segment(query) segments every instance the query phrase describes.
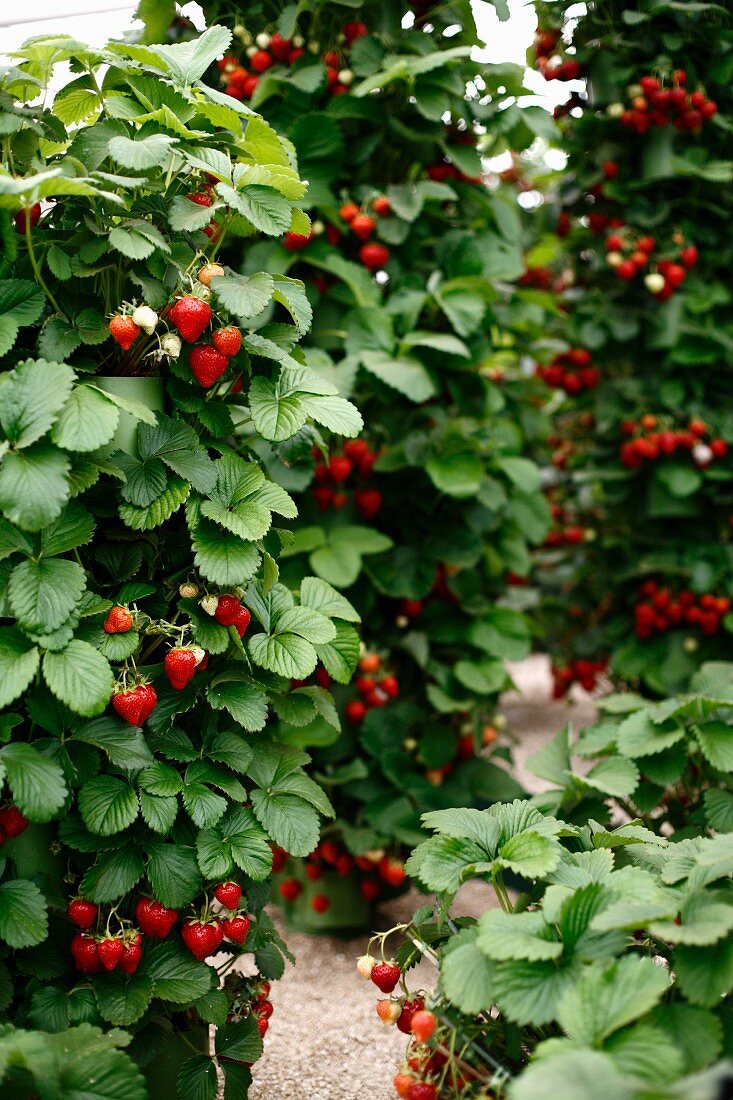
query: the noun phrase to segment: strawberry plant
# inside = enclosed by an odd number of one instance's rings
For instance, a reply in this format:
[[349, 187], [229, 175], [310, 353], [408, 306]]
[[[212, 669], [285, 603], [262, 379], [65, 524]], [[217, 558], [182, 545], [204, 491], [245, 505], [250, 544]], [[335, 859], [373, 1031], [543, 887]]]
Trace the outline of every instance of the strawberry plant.
[[[733, 923], [727, 834], [669, 841], [634, 820], [613, 828], [594, 820], [578, 826], [542, 813], [528, 802], [515, 802], [481, 811], [458, 810], [425, 814], [424, 823], [434, 834], [409, 857], [409, 870], [425, 888], [438, 894], [439, 905], [423, 907], [410, 924], [373, 937], [368, 957], [358, 960], [359, 973], [379, 985], [383, 971], [390, 970], [389, 998], [377, 1001], [377, 1013], [386, 1025], [396, 1024], [410, 1036], [405, 1063], [393, 1081], [399, 1097], [507, 1097], [511, 1099], [560, 1095], [586, 1100], [591, 1090], [610, 1100], [696, 1095], [715, 1100], [730, 1080], [730, 1062], [718, 1061], [727, 1049], [724, 1033], [730, 1013], [726, 997], [733, 983], [725, 939]], [[458, 887], [471, 878], [493, 883], [500, 905], [477, 919], [451, 916], [450, 909]], [[440, 968], [440, 982], [434, 995], [410, 990], [409, 971], [424, 954]], [[525, 891], [513, 900], [502, 883], [507, 869], [523, 875]], [[397, 934], [401, 939], [386, 967], [374, 957]]]
[[[575, 55], [588, 85], [558, 112], [561, 144], [570, 159], [553, 195], [559, 247], [548, 242], [551, 275], [570, 270], [570, 283], [558, 292], [563, 320], [537, 350], [538, 373], [546, 384], [567, 394], [553, 405], [551, 504], [570, 516], [571, 525], [593, 530], [593, 538], [571, 546], [552, 545], [539, 559], [545, 597], [542, 618], [556, 662], [558, 691], [575, 681], [574, 662], [608, 662], [613, 678], [645, 693], [661, 696], [683, 690], [702, 663], [727, 657], [733, 579], [730, 566], [731, 434], [725, 365], [730, 345], [729, 237], [731, 161], [729, 149], [731, 56], [729, 42], [716, 49], [725, 18], [714, 4], [698, 10], [664, 3], [641, 5], [638, 16], [620, 5], [592, 9], [562, 36], [566, 5], [540, 5], [541, 55], [559, 41]], [[571, 362], [578, 349], [592, 359], [596, 385], [589, 388]]]
[[[328, 2], [297, 11], [284, 3], [249, 5], [245, 19], [227, 3], [205, 4], [207, 17], [231, 22], [236, 42], [209, 77], [227, 96], [255, 107], [293, 142], [309, 188], [303, 200], [311, 217], [310, 231], [285, 231], [278, 241], [228, 241], [222, 253], [249, 275], [262, 266], [302, 277], [315, 319], [303, 346], [309, 368], [359, 406], [369, 430], [354, 441], [329, 424], [311, 453], [289, 453], [285, 465], [266, 441], [258, 450], [273, 478], [294, 495], [305, 523], [281, 555], [284, 577], [295, 586], [310, 571], [340, 591], [365, 623], [366, 658], [377, 658], [377, 675], [365, 670], [357, 689], [334, 688], [345, 731], [340, 735], [319, 716], [282, 715], [281, 738], [315, 752], [318, 772], [335, 798], [338, 818], [327, 838], [349, 855], [368, 901], [388, 885], [373, 868], [417, 840], [421, 810], [513, 797], [520, 789], [484, 752], [484, 730], [493, 729], [498, 695], [509, 683], [502, 659], [523, 657], [530, 649], [530, 624], [506, 590], [505, 573], [527, 574], [531, 546], [544, 538], [549, 519], [536, 468], [524, 455], [527, 440], [543, 430], [543, 417], [526, 402], [527, 386], [514, 366], [528, 333], [540, 328], [544, 311], [512, 286], [522, 272], [522, 227], [514, 193], [492, 193], [483, 177], [482, 151], [500, 151], [509, 140], [524, 148], [549, 126], [540, 109], [520, 110], [521, 73], [506, 65], [495, 70], [470, 58], [478, 34], [466, 3], [419, 7], [409, 30], [402, 27], [403, 6], [379, 1], [349, 7]], [[283, 870], [290, 894], [294, 878], [305, 888], [295, 905], [301, 909], [332, 884], [292, 865]], [[308, 681], [308, 689], [338, 678], [326, 663]], [[508, 743], [491, 750], [506, 758]]]
[[[97, 1029], [127, 1028], [152, 1095], [196, 1093], [214, 1099], [221, 1071], [229, 1088], [245, 1093], [272, 1012], [263, 980], [281, 976], [286, 951], [264, 909], [275, 844], [304, 856], [316, 846], [321, 818], [334, 814], [326, 794], [304, 771], [309, 755], [279, 739], [276, 722], [289, 716], [340, 724], [331, 695], [323, 686], [291, 688], [322, 663], [346, 682], [359, 652], [353, 610], [323, 578], [303, 576], [296, 588], [281, 581], [277, 559], [294, 534], [273, 524], [298, 514], [292, 496], [269, 477], [253, 446], [265, 439], [273, 454], [310, 452], [318, 422], [348, 437], [363, 426], [357, 410], [308, 366], [298, 345], [312, 318], [302, 283], [268, 267], [246, 276], [214, 260], [228, 237], [277, 235], [309, 224], [299, 202], [305, 191], [289, 147], [261, 117], [201, 82], [201, 76], [230, 43], [230, 31], [215, 25], [203, 35], [173, 46], [110, 45], [94, 50], [64, 36], [28, 42], [2, 76], [3, 164], [0, 174], [0, 223], [6, 245], [0, 275], [1, 570], [0, 697], [2, 1011], [24, 1030], [4, 1036], [9, 1059], [21, 1074], [30, 1027], [54, 1035], [37, 1043], [60, 1074], [83, 1090], [93, 1050], [131, 1097], [144, 1094], [131, 1063]], [[44, 93], [64, 62], [74, 76], [47, 105]], [[234, 967], [243, 951], [253, 954], [260, 975], [246, 978]], [[208, 1024], [217, 1025], [215, 1055], [210, 1054]], [[75, 1041], [91, 1056], [70, 1058]]]

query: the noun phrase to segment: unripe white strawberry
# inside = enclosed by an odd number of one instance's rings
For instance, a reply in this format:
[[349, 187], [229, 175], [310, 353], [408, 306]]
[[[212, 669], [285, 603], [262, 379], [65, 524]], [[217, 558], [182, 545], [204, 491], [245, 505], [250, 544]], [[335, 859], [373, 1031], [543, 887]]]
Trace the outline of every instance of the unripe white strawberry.
[[630, 84], [626, 90], [627, 95], [632, 99], [639, 97], [643, 95], [643, 89], [640, 84]]
[[312, 40], [307, 45], [307, 51], [314, 55], [319, 55], [321, 49], [319, 41]]
[[198, 283], [195, 288], [195, 296], [201, 300], [208, 303], [212, 297], [212, 291], [207, 285]]
[[213, 617], [217, 609], [219, 600], [218, 596], [214, 595], [206, 595], [198, 602], [205, 613]]
[[241, 24], [237, 24], [233, 27], [232, 32], [233, 36], [237, 38], [242, 39], [246, 32], [246, 28]]
[[713, 452], [709, 446], [701, 442], [697, 442], [692, 449], [692, 457], [697, 466], [703, 468], [710, 464], [714, 456]]
[[619, 119], [624, 114], [625, 108], [622, 103], [614, 103], [607, 106], [606, 113], [611, 119]]
[[384, 858], [385, 854], [384, 849], [381, 848], [370, 850], [364, 853], [364, 857], [371, 863], [377, 864]]
[[618, 267], [623, 261], [623, 254], [617, 251], [612, 251], [607, 254], [606, 259], [607, 264], [612, 267]]
[[395, 625], [400, 629], [405, 629], [409, 624], [409, 620], [407, 616], [402, 615], [398, 615], [395, 620]]
[[199, 586], [192, 582], [183, 582], [179, 587], [179, 595], [183, 598], [193, 599], [199, 594]]
[[402, 1005], [397, 1001], [389, 999], [378, 1000], [376, 1008], [378, 1015], [382, 1022], [386, 1026], [394, 1026], [401, 1015], [402, 1011]]
[[498, 714], [494, 717], [493, 724], [496, 729], [500, 730], [505, 729], [507, 725], [507, 721], [506, 717], [502, 714]]
[[304, 47], [305, 43], [304, 37], [298, 34], [293, 37], [292, 41], [294, 47], [298, 49]]
[[158, 315], [152, 308], [146, 305], [141, 305], [136, 308], [132, 315], [133, 322], [145, 331], [148, 335], [152, 335], [156, 327], [159, 320]]
[[262, 32], [256, 36], [255, 42], [258, 48], [265, 50], [270, 46], [271, 38], [269, 34]]
[[325, 225], [321, 220], [317, 220], [312, 223], [311, 229], [314, 235], [318, 236], [323, 234], [325, 230]]
[[693, 637], [686, 637], [683, 642], [683, 648], [686, 653], [691, 654], [695, 653], [699, 648], [699, 643], [697, 639]]
[[163, 353], [171, 358], [178, 358], [181, 352], [182, 346], [182, 342], [179, 336], [171, 331], [162, 336], [160, 343], [161, 349]]
[[341, 69], [338, 74], [338, 79], [341, 84], [348, 87], [354, 82], [354, 73], [349, 69]]
[[360, 957], [357, 961], [357, 970], [361, 978], [365, 980], [369, 980], [376, 961], [371, 955], [367, 955]]
[[196, 645], [189, 646], [189, 649], [194, 655], [197, 667], [205, 659], [206, 653], [204, 649], [200, 646]]
[[663, 275], [658, 272], [653, 272], [646, 275], [644, 279], [644, 285], [652, 294], [656, 294], [663, 290], [665, 285], [665, 280]]
[[253, 57], [258, 51], [258, 47], [254, 44], [246, 48], [246, 56], [249, 58]]
[[591, 528], [587, 528], [584, 532], [584, 541], [589, 543], [594, 542], [597, 538], [597, 534], [596, 530]]

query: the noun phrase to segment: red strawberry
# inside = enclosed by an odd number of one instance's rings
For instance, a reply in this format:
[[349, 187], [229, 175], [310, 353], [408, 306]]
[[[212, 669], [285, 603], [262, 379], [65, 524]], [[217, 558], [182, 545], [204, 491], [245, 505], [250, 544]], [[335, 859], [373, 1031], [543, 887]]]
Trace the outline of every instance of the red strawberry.
[[118, 964], [122, 956], [124, 949], [124, 945], [121, 938], [115, 938], [109, 937], [102, 940], [98, 945], [98, 956], [104, 968], [108, 971], [114, 970]]
[[152, 684], [139, 684], [134, 688], [127, 690], [116, 690], [113, 694], [111, 699], [112, 707], [122, 719], [135, 726], [142, 726], [152, 712], [157, 702], [157, 694]]
[[242, 890], [238, 883], [231, 881], [219, 884], [215, 889], [214, 894], [215, 898], [224, 906], [230, 910], [236, 910], [242, 894]]
[[237, 615], [234, 625], [241, 639], [247, 629], [251, 619], [251, 615], [249, 611], [246, 607], [241, 607]]
[[265, 50], [257, 50], [249, 60], [252, 68], [256, 73], [264, 73], [273, 63], [273, 57]]
[[343, 448], [344, 454], [358, 464], [370, 450], [369, 445], [365, 439], [353, 439], [344, 441]]
[[331, 477], [336, 483], [340, 483], [346, 480], [352, 471], [353, 467], [352, 461], [347, 457], [338, 455], [334, 455], [329, 459], [328, 467]]
[[196, 193], [191, 193], [186, 196], [189, 200], [196, 204], [206, 208], [210, 207], [212, 204], [212, 198], [207, 192], [198, 192]]
[[70, 919], [80, 928], [84, 930], [89, 929], [96, 919], [98, 912], [98, 907], [97, 905], [82, 898], [76, 898], [71, 901], [67, 908], [67, 913]]
[[695, 266], [699, 257], [698, 249], [693, 245], [689, 245], [682, 250], [681, 255], [681, 259], [684, 266], [689, 269]]
[[26, 830], [30, 822], [15, 805], [9, 805], [0, 809], [0, 829], [4, 832], [6, 839], [11, 839], [18, 836]]
[[352, 45], [355, 40], [361, 37], [366, 36], [369, 32], [367, 25], [359, 21], [357, 22], [347, 22], [343, 28], [343, 33], [349, 45]]
[[218, 921], [214, 923], [205, 923], [195, 920], [188, 920], [183, 925], [181, 934], [184, 943], [197, 960], [203, 961], [215, 952], [222, 942], [224, 935], [224, 928], [222, 923]]
[[132, 345], [140, 334], [140, 327], [136, 325], [131, 316], [125, 316], [118, 314], [111, 319], [108, 326], [109, 331], [113, 338], [123, 350], [127, 351]]
[[78, 970], [85, 974], [92, 974], [99, 973], [102, 968], [102, 964], [99, 956], [97, 941], [92, 937], [80, 932], [71, 939], [70, 949], [75, 964]]
[[272, 1015], [274, 1011], [274, 1007], [271, 1002], [266, 999], [259, 999], [256, 1003], [252, 1010], [255, 1015], [269, 1019]]
[[240, 601], [235, 597], [231, 595], [223, 595], [219, 597], [217, 606], [214, 616], [215, 620], [221, 625], [226, 626], [234, 625], [242, 608]]
[[397, 678], [393, 676], [384, 676], [379, 682], [379, 686], [383, 692], [391, 698], [396, 698], [399, 694], [399, 684]]
[[351, 202], [347, 202], [340, 207], [339, 214], [340, 218], [347, 223], [352, 223], [359, 213], [359, 209], [355, 203]]
[[399, 1017], [401, 1012], [401, 1007], [399, 1002], [387, 999], [383, 1000], [379, 1000], [376, 1005], [376, 1010], [379, 1017], [383, 1024], [387, 1026], [394, 1025]]
[[353, 724], [358, 724], [366, 716], [367, 709], [364, 703], [359, 700], [351, 700], [346, 704], [345, 711], [348, 721]]
[[[26, 234], [26, 208], [21, 208], [14, 216], [14, 222], [18, 233], [22, 235]], [[37, 202], [30, 207], [29, 212], [28, 222], [31, 228], [35, 228], [39, 221], [41, 216], [41, 204]]]
[[242, 343], [241, 331], [236, 327], [230, 325], [214, 332], [212, 337], [212, 341], [217, 350], [229, 358], [235, 356], [240, 350]]
[[388, 263], [390, 256], [390, 251], [386, 246], [376, 243], [364, 244], [359, 251], [359, 257], [363, 265], [371, 271], [376, 271], [381, 269]]
[[400, 978], [400, 967], [393, 961], [388, 963], [384, 962], [376, 964], [373, 968], [370, 976], [372, 981], [383, 993], [391, 993], [395, 988]]
[[279, 886], [279, 891], [284, 900], [288, 902], [294, 902], [298, 897], [302, 891], [302, 886], [296, 879], [285, 879]]
[[389, 199], [385, 196], [380, 196], [375, 198], [372, 205], [376, 214], [380, 216], [388, 216], [391, 212], [391, 205]]
[[249, 916], [238, 916], [224, 920], [223, 924], [224, 934], [226, 938], [233, 942], [241, 945], [246, 941], [251, 922]]
[[263, 1038], [267, 1031], [269, 1026], [269, 1021], [266, 1017], [262, 1016], [257, 1016], [257, 1027], [261, 1038]]
[[179, 646], [170, 649], [164, 659], [164, 668], [171, 686], [176, 690], [183, 690], [194, 676], [197, 666], [196, 656], [193, 649]]
[[437, 1024], [437, 1020], [435, 1016], [432, 1012], [424, 1010], [418, 1010], [414, 1012], [411, 1021], [410, 1028], [418, 1043], [425, 1043], [431, 1038], [435, 1031]]
[[359, 239], [364, 242], [372, 235], [376, 227], [375, 219], [368, 215], [359, 213], [351, 221], [350, 228]]
[[403, 1073], [398, 1073], [393, 1080], [393, 1085], [399, 1097], [404, 1100], [408, 1097], [408, 1092], [411, 1085], [415, 1082], [415, 1078], [411, 1074]]
[[438, 1096], [437, 1084], [425, 1082], [415, 1082], [410, 1087], [407, 1093], [407, 1100], [437, 1100]]
[[330, 906], [330, 900], [325, 894], [317, 894], [311, 900], [311, 908], [317, 913], [323, 913], [327, 911]]
[[266, 1001], [269, 996], [271, 989], [271, 983], [264, 979], [260, 985], [257, 991], [255, 999], [258, 1002]]
[[178, 910], [167, 908], [157, 901], [143, 896], [137, 903], [135, 913], [136, 921], [144, 933], [152, 938], [164, 939], [168, 936], [178, 917]]
[[168, 316], [171, 322], [180, 333], [184, 340], [190, 343], [195, 343], [210, 323], [212, 315], [212, 311], [209, 305], [201, 299], [191, 295], [179, 298], [169, 312]]
[[104, 632], [108, 634], [119, 634], [126, 633], [133, 627], [133, 619], [131, 614], [127, 608], [118, 605], [111, 608], [106, 617], [103, 627]]
[[134, 934], [134, 938], [124, 943], [123, 950], [118, 965], [120, 970], [127, 974], [133, 974], [137, 969], [142, 958], [142, 936], [139, 932]]
[[378, 882], [371, 880], [364, 880], [361, 884], [361, 891], [366, 901], [371, 904], [381, 894], [381, 887]]
[[269, 46], [270, 51], [276, 60], [283, 62], [287, 60], [292, 49], [292, 41], [284, 38], [277, 32], [272, 35]]
[[229, 358], [212, 344], [195, 345], [189, 356], [189, 364], [196, 379], [201, 386], [208, 389], [224, 374], [229, 364]]
[[411, 999], [408, 999], [404, 1002], [400, 1016], [397, 1021], [397, 1026], [399, 1030], [408, 1035], [411, 1033], [411, 1024], [414, 1015], [421, 1011], [424, 1007], [424, 1000], [421, 996], [416, 996]]
[[378, 868], [379, 874], [382, 879], [390, 885], [396, 888], [403, 884], [405, 877], [405, 873], [404, 866], [401, 861], [386, 857], [380, 861]]

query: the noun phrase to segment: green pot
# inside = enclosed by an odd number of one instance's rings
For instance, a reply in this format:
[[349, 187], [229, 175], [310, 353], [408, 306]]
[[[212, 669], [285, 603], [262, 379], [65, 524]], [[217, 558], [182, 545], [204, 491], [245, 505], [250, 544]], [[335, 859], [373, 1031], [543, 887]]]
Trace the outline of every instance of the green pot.
[[[306, 878], [302, 880], [303, 891], [295, 902], [284, 904], [286, 925], [294, 931], [316, 934], [348, 934], [356, 931], [371, 930], [374, 910], [372, 905], [366, 901], [360, 887], [360, 883], [354, 875], [340, 876], [334, 872], [323, 872], [319, 879], [312, 881]], [[320, 893], [329, 898], [330, 906], [324, 913], [318, 913], [311, 907], [311, 900]]]
[[[124, 399], [135, 401], [145, 406], [155, 413], [164, 412], [163, 378], [148, 376], [103, 376], [94, 378], [94, 384], [104, 391]], [[137, 458], [137, 433], [139, 420], [121, 408], [118, 427], [111, 444], [112, 448], [121, 450]]]
[[207, 1054], [209, 1049], [208, 1025], [194, 1025], [184, 1031], [172, 1030], [168, 1038], [160, 1047], [152, 1063], [142, 1069], [151, 1100], [164, 1100], [175, 1095], [175, 1084], [182, 1065], [189, 1059], [195, 1056], [195, 1051], [191, 1049], [191, 1043], [201, 1054]]

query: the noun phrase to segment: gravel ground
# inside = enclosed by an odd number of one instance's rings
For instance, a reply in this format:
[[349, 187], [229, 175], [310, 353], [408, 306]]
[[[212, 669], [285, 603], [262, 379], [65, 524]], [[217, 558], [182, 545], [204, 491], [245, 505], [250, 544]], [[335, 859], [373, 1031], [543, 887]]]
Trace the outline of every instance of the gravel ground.
[[[250, 1100], [394, 1100], [391, 1078], [405, 1050], [406, 1038], [394, 1028], [385, 1028], [374, 1014], [375, 988], [361, 981], [355, 971], [355, 959], [366, 950], [367, 936], [347, 940], [328, 937], [312, 937], [282, 930], [298, 961], [279, 982], [273, 983], [272, 998], [275, 1010], [265, 1042], [265, 1054], [256, 1066]], [[518, 740], [515, 747], [516, 775], [528, 790], [539, 790], [544, 785], [526, 770], [526, 760], [570, 721], [577, 729], [592, 722], [595, 711], [589, 696], [579, 691], [570, 703], [551, 701], [548, 661], [541, 657], [533, 657], [510, 668], [518, 690], [507, 695], [502, 706], [509, 728]], [[456, 898], [455, 911], [477, 915], [495, 903], [492, 889], [481, 883], [469, 883]], [[384, 929], [408, 919], [425, 897], [413, 890], [386, 907], [381, 919]], [[435, 979], [435, 970], [424, 961], [411, 984], [430, 988]]]

